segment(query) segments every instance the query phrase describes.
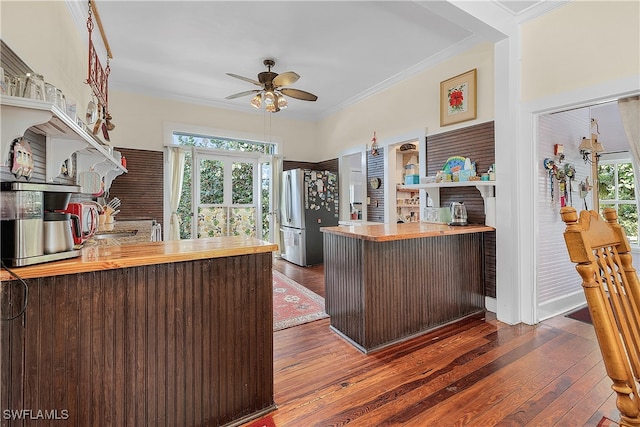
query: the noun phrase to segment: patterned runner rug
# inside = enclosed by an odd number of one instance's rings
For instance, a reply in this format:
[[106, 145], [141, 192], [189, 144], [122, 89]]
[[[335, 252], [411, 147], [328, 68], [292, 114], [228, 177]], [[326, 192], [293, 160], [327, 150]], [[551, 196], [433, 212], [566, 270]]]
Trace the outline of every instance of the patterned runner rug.
[[328, 317], [324, 308], [324, 298], [314, 293], [276, 270], [273, 270], [274, 331], [280, 330]]

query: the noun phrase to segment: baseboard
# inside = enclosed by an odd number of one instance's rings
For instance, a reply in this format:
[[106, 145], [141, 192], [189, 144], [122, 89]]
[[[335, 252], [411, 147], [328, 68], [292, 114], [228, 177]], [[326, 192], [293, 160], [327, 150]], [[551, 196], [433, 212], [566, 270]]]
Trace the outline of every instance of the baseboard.
[[570, 294], [538, 305], [537, 310], [537, 322], [540, 322], [550, 318], [576, 309], [582, 306], [586, 305], [586, 299], [582, 290]]
[[493, 297], [489, 297], [485, 296], [485, 306], [486, 310], [493, 313], [497, 313], [497, 299]]

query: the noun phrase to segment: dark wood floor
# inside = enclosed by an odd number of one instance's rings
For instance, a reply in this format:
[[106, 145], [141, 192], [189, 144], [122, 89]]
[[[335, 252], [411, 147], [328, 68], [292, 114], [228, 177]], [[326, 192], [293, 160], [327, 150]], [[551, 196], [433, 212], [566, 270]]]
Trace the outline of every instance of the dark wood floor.
[[[610, 381], [606, 376], [592, 326], [563, 316], [554, 318], [534, 326], [522, 325], [510, 326], [496, 320], [490, 312], [485, 318], [417, 338], [369, 355], [362, 354], [329, 329], [329, 319], [324, 319], [274, 333], [275, 400], [279, 409], [251, 425], [292, 426], [454, 426], [596, 426], [603, 416], [616, 420], [618, 416]], [[276, 261], [273, 267], [323, 296], [322, 265], [303, 269], [283, 261]]]

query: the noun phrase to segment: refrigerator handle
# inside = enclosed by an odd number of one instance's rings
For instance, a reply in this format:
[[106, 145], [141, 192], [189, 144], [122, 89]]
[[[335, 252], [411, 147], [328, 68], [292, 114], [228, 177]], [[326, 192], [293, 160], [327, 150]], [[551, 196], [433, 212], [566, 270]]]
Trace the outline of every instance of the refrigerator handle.
[[291, 175], [287, 173], [286, 177], [285, 194], [285, 214], [287, 219], [287, 223], [290, 223], [292, 219], [291, 218], [291, 202], [292, 192], [291, 185], [292, 187], [291, 179]]

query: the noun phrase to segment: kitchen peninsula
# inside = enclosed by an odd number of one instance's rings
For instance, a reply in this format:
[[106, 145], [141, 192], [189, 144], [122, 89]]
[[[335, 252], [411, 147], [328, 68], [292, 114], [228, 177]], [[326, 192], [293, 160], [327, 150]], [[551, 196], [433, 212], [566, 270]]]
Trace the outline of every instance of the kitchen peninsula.
[[483, 241], [485, 232], [495, 231], [492, 227], [481, 225], [455, 227], [437, 224], [418, 223], [322, 227], [324, 243], [324, 265], [326, 294], [325, 305], [331, 320], [331, 328], [365, 353], [374, 351], [468, 317], [484, 314], [484, 274]]
[[251, 238], [241, 236], [112, 246], [85, 247], [80, 258], [11, 269], [28, 284], [28, 299], [25, 314], [19, 315], [24, 302], [23, 285], [5, 270], [0, 271], [2, 319], [17, 317], [0, 323], [3, 344], [0, 355], [0, 408], [55, 411], [69, 418], [64, 425], [85, 426], [112, 425], [219, 425], [236, 424], [274, 409], [273, 376], [272, 253], [276, 245]]

